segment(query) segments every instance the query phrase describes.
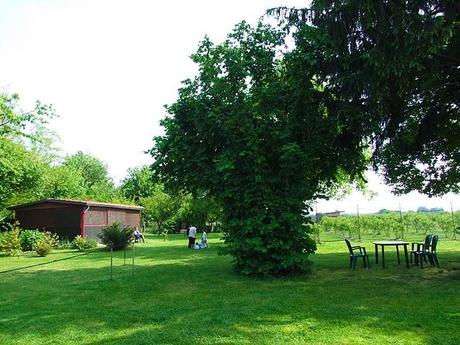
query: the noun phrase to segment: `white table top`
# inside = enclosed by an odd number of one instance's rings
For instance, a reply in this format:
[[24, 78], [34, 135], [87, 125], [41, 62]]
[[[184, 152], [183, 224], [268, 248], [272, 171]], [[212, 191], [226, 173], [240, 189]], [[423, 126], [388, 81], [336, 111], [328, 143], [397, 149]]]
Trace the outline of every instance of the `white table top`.
[[408, 245], [409, 243], [410, 242], [400, 241], [376, 241], [372, 243], [376, 245]]

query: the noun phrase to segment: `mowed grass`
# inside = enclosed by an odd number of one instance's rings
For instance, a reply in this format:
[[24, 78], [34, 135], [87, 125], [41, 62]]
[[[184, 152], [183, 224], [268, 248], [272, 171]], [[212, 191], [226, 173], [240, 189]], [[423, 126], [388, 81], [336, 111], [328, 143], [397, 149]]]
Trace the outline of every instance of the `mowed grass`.
[[113, 281], [110, 281], [110, 252], [100, 251], [46, 264], [48, 262], [76, 255], [75, 251], [58, 251], [44, 259], [27, 254], [18, 258], [0, 257], [0, 271], [34, 265], [28, 268], [0, 274], [0, 344], [215, 344], [460, 344], [460, 241], [439, 241], [439, 256], [442, 269], [398, 266], [394, 252], [386, 251], [388, 268], [384, 270], [374, 263], [373, 247], [370, 239], [363, 242], [370, 253], [371, 270], [359, 268], [353, 272], [349, 270], [345, 243], [341, 241], [321, 244], [313, 257], [314, 271], [311, 276], [280, 278], [250, 278], [241, 276], [232, 272], [230, 256], [218, 256], [219, 236], [212, 233], [209, 250], [187, 250], [185, 237], [173, 235], [166, 241], [150, 235], [145, 244], [136, 245], [134, 278], [131, 269], [131, 252], [127, 253], [126, 266], [123, 266], [123, 252], [117, 252], [114, 260]]

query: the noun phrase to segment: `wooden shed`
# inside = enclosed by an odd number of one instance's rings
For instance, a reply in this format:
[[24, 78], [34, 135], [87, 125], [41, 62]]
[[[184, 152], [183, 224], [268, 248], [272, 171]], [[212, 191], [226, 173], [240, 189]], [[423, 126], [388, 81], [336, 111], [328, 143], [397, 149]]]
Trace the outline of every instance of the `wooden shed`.
[[140, 213], [143, 208], [139, 206], [104, 203], [99, 202], [75, 200], [57, 199], [45, 199], [35, 202], [8, 207], [15, 212], [15, 218], [19, 221], [21, 228], [28, 229], [40, 229], [56, 233], [62, 238], [72, 239], [77, 235], [92, 239], [97, 239], [97, 234], [101, 232], [102, 228], [113, 223], [117, 222], [125, 226], [137, 227], [140, 228]]

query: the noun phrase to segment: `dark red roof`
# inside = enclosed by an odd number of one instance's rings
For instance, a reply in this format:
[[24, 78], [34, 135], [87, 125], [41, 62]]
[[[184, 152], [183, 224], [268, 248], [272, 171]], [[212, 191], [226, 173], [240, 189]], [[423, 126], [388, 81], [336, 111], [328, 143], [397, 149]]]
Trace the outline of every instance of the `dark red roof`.
[[45, 203], [63, 204], [74, 205], [79, 205], [89, 207], [101, 207], [122, 209], [131, 210], [142, 210], [143, 207], [135, 205], [129, 205], [106, 203], [102, 202], [88, 201], [77, 200], [65, 199], [59, 199], [47, 198], [34, 202], [17, 205], [8, 207], [8, 209], [14, 210], [15, 209], [22, 208], [34, 205]]

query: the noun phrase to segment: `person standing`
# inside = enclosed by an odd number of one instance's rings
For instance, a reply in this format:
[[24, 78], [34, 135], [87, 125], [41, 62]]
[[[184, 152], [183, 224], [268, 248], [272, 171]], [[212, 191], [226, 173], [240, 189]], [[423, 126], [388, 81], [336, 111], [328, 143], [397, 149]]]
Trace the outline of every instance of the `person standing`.
[[203, 230], [201, 242], [204, 248], [208, 248], [208, 236], [205, 230]]
[[190, 226], [188, 234], [189, 241], [188, 248], [192, 248], [193, 250], [195, 243], [196, 234], [197, 230], [196, 227], [192, 225], [193, 226]]

